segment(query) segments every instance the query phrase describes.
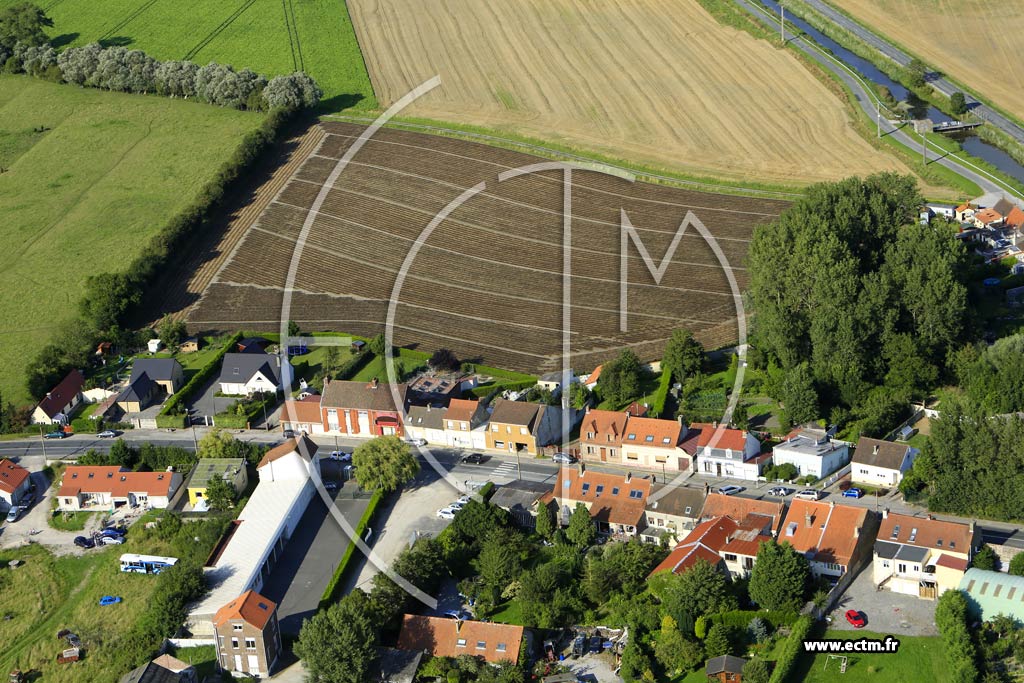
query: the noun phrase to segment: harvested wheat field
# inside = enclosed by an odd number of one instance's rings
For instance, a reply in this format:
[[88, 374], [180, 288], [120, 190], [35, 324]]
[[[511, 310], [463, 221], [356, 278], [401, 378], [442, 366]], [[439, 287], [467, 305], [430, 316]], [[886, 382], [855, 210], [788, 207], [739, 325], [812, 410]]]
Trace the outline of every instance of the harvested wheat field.
[[832, 0], [833, 4], [864, 24], [897, 42], [932, 66], [949, 75], [980, 95], [1020, 118], [1024, 114], [1024, 51], [1021, 47], [1021, 37], [1024, 33], [1024, 2], [1000, 0]]
[[495, 128], [688, 174], [776, 184], [797, 184], [886, 170], [908, 171], [899, 161], [869, 146], [851, 127], [842, 102], [789, 53], [738, 30], [720, 24], [694, 0], [622, 0], [614, 3], [583, 0], [431, 0], [349, 0], [350, 10], [378, 99], [386, 106], [426, 79], [439, 74], [443, 85], [417, 102], [403, 114]]
[[[426, 350], [448, 347], [465, 359], [479, 359], [491, 365], [536, 373], [559, 367], [562, 313], [562, 181], [557, 170], [498, 181], [500, 171], [541, 161], [537, 157], [457, 139], [384, 128], [359, 151], [330, 189], [316, 216], [298, 263], [290, 317], [306, 331], [331, 330], [369, 336], [382, 332], [395, 280], [411, 247], [438, 212], [467, 189], [484, 181], [485, 189], [441, 221], [412, 262], [397, 302], [394, 341]], [[628, 247], [628, 330], [619, 331], [620, 209], [626, 211], [655, 264], [661, 262], [689, 210], [707, 226], [727, 258], [742, 289], [747, 280], [744, 263], [754, 226], [772, 220], [787, 206], [787, 202], [710, 194], [636, 182], [579, 169], [573, 173], [571, 299], [573, 365], [581, 369], [612, 356], [627, 344], [648, 360], [659, 357], [673, 328], [690, 328], [709, 348], [735, 342], [737, 331], [734, 305], [726, 275], [706, 241], [692, 227], [685, 232], [658, 285], [635, 247]], [[187, 318], [193, 330], [278, 329], [284, 288], [300, 228], [329, 174], [363, 128], [350, 123], [323, 123], [324, 140], [271, 201], [212, 280]]]

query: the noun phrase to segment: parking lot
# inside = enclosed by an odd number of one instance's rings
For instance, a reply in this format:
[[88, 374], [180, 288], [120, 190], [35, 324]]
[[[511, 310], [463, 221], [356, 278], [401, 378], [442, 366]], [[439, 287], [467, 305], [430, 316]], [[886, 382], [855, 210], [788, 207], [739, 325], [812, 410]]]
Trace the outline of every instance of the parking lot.
[[852, 609], [862, 612], [866, 617], [866, 630], [896, 635], [901, 633], [912, 636], [932, 636], [938, 634], [934, 624], [935, 601], [927, 600], [886, 590], [878, 591], [873, 583], [871, 567], [867, 566], [856, 578], [844, 594], [831, 614], [831, 628], [838, 630], [856, 630], [847, 621], [844, 615], [847, 610]]

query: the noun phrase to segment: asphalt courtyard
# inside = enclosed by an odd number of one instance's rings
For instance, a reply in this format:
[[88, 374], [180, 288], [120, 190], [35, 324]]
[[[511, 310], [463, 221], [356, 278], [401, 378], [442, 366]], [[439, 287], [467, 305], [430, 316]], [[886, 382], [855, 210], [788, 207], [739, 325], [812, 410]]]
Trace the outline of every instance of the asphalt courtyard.
[[[311, 617], [316, 612], [321, 597], [349, 543], [348, 536], [317, 493], [309, 505], [263, 589], [264, 595], [278, 603], [278, 615], [282, 633], [297, 635], [304, 619]], [[340, 486], [334, 494], [334, 506], [354, 528], [368, 505], [369, 496], [352, 498], [352, 492], [358, 490], [353, 481]], [[341, 484], [339, 468], [335, 462], [325, 459], [321, 463], [324, 482], [334, 481]]]
[[922, 599], [885, 590], [878, 591], [873, 582], [870, 564], [860, 572], [829, 615], [831, 619], [830, 628], [837, 630], [856, 630], [844, 617], [846, 610], [855, 609], [867, 617], [866, 630], [894, 635], [923, 636], [933, 636], [938, 634], [934, 623], [935, 601]]

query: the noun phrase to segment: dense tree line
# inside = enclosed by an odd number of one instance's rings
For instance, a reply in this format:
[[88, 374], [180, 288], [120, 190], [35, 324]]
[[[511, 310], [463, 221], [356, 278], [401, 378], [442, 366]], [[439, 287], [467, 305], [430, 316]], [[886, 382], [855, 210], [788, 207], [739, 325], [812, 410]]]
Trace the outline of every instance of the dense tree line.
[[993, 417], [967, 402], [949, 397], [941, 403], [941, 416], [931, 421], [931, 433], [912, 469], [901, 484], [901, 489], [908, 494], [919, 491], [928, 494], [928, 507], [933, 511], [1004, 520], [1018, 520], [1024, 517], [1024, 420], [1017, 416]]
[[953, 355], [951, 361], [961, 388], [968, 400], [988, 415], [1006, 414], [1024, 411], [1024, 334], [1016, 334], [996, 340], [992, 345], [966, 345]]
[[642, 388], [643, 380], [647, 373], [643, 364], [632, 349], [627, 348], [621, 351], [618, 357], [603, 364], [596, 391], [602, 400], [609, 401], [618, 406], [624, 406], [633, 400], [642, 396]]
[[778, 366], [786, 379], [779, 397], [796, 404], [801, 418], [838, 406], [836, 417], [857, 417], [869, 423], [863, 431], [879, 433], [889, 427], [901, 404], [931, 388], [944, 369], [943, 361], [962, 338], [967, 299], [967, 254], [953, 227], [936, 221], [926, 227], [916, 223], [917, 208], [923, 201], [912, 178], [888, 173], [815, 185], [775, 221], [756, 229], [749, 259], [751, 277], [750, 294], [755, 312], [752, 360], [762, 367]]

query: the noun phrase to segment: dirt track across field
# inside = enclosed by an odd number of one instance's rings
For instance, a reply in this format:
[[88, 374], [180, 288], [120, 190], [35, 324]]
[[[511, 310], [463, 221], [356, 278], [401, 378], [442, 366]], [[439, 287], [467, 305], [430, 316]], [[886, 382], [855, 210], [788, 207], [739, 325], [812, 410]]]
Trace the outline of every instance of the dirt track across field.
[[1024, 109], [1024, 52], [1021, 48], [1021, 37], [1024, 33], [1024, 3], [1017, 1], [961, 0], [830, 0], [831, 4], [846, 12], [866, 26], [895, 41], [939, 70], [964, 83], [977, 94], [992, 101], [998, 106], [1020, 116]]
[[[499, 181], [498, 173], [538, 162], [537, 157], [467, 141], [385, 128], [367, 142], [332, 187], [314, 219], [293, 284], [291, 318], [307, 331], [326, 330], [370, 336], [382, 331], [396, 277], [415, 242], [438, 213], [465, 190], [485, 182], [485, 190], [454, 210], [426, 239], [409, 269], [395, 309], [396, 343], [425, 349], [450, 348], [462, 359], [480, 359], [490, 365], [533, 372], [557, 369], [561, 346], [563, 273], [563, 186], [560, 172], [548, 172]], [[709, 349], [736, 342], [735, 306], [724, 270], [696, 228], [688, 227], [657, 283], [636, 246], [626, 246], [626, 273], [622, 273], [620, 215], [625, 210], [655, 265], [662, 261], [689, 211], [714, 235], [741, 288], [746, 284], [745, 258], [754, 226], [773, 220], [786, 206], [787, 202], [705, 193], [648, 184], [583, 170], [573, 172], [571, 255], [571, 344], [577, 368], [590, 367], [631, 345], [642, 358], [658, 358], [674, 328], [690, 328]], [[327, 136], [268, 205], [220, 269], [188, 317], [193, 328], [209, 330], [278, 329], [284, 285], [300, 228], [331, 170], [364, 128], [353, 123], [321, 123]], [[620, 331], [620, 278], [627, 282], [628, 330]]]
[[496, 2], [473, 0], [350, 0], [349, 6], [378, 99], [387, 106], [424, 80], [439, 74], [443, 85], [417, 102], [402, 114], [483, 126], [685, 173], [768, 183], [806, 183], [883, 170], [909, 171], [897, 159], [873, 148], [852, 130], [842, 103], [791, 54], [739, 30], [721, 25], [694, 0], [627, 0], [595, 3], [584, 0], [523, 0]]

